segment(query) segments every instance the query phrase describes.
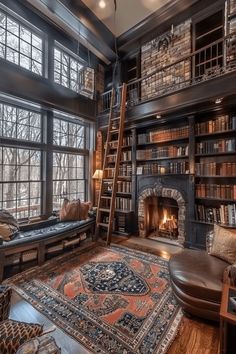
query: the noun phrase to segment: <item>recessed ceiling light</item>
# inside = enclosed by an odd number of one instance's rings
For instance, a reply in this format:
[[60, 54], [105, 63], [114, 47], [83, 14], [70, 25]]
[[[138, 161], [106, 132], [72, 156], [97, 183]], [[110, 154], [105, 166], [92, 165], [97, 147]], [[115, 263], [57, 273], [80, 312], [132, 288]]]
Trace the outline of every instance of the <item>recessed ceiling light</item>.
[[100, 0], [98, 4], [100, 8], [104, 9], [106, 6], [106, 2], [104, 0]]
[[215, 104], [219, 104], [222, 103], [223, 99], [222, 96], [221, 98], [217, 98], [215, 101]]

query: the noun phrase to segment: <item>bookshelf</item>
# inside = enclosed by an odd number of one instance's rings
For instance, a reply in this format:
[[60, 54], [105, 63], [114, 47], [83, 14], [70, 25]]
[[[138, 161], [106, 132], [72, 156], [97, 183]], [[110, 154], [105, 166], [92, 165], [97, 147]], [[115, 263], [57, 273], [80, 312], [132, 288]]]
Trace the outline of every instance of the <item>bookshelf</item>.
[[136, 175], [160, 175], [183, 174], [189, 174], [189, 125], [186, 121], [176, 126], [169, 126], [149, 128], [146, 132], [140, 131], [138, 129], [137, 135], [136, 158]]
[[195, 125], [195, 137], [196, 141], [195, 146], [195, 220], [207, 224], [212, 224], [216, 223], [230, 227], [236, 227], [236, 140], [235, 136], [236, 128], [236, 114], [230, 113], [210, 115], [205, 115], [199, 118]]
[[[187, 219], [187, 245], [204, 249], [206, 233], [211, 230], [214, 223], [236, 228], [236, 140], [236, 110], [233, 106], [226, 108], [203, 110], [190, 116], [174, 116], [140, 124], [127, 125], [122, 148], [122, 158], [117, 189], [117, 195], [114, 233], [118, 233], [128, 235], [136, 232], [138, 225], [138, 195], [146, 186], [153, 185], [159, 181], [168, 188], [172, 186], [184, 192], [188, 204]], [[110, 156], [110, 167], [114, 163], [114, 156]], [[109, 194], [109, 181], [107, 181], [107, 189]], [[115, 139], [111, 146], [116, 146]]]

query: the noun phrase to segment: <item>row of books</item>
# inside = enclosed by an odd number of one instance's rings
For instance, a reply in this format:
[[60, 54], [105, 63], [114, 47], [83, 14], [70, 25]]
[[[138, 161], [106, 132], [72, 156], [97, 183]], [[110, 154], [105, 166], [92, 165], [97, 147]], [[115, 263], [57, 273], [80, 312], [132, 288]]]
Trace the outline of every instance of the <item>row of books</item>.
[[218, 207], [209, 207], [201, 204], [197, 204], [195, 207], [196, 217], [197, 220], [205, 222], [213, 223], [217, 223], [234, 226], [236, 225], [236, 204], [228, 204], [224, 205], [222, 204]]
[[130, 161], [131, 159], [131, 151], [129, 150], [127, 151], [123, 151], [121, 155], [121, 160], [124, 161]]
[[175, 157], [188, 156], [188, 149], [189, 151], [188, 145], [183, 145], [185, 146], [170, 146], [157, 148], [141, 150], [137, 150], [137, 160], [153, 159], [158, 158], [170, 157]]
[[229, 185], [211, 184], [196, 184], [195, 189], [196, 187], [196, 197], [201, 198], [207, 197], [210, 198], [225, 199], [229, 199], [236, 200], [236, 185]]
[[118, 175], [121, 176], [131, 176], [132, 174], [132, 166], [127, 164], [123, 165], [119, 167], [119, 171]]
[[126, 135], [128, 136], [124, 136], [123, 139], [123, 146], [128, 146], [132, 145], [132, 136], [130, 135]]
[[212, 141], [213, 140], [201, 142], [196, 144], [196, 153], [199, 154], [215, 153], [230, 152], [236, 151], [236, 138], [232, 139], [223, 139]]
[[199, 123], [196, 124], [196, 128], [195, 131], [197, 135], [214, 133], [217, 132], [227, 131], [229, 130], [236, 129], [236, 116], [234, 116], [230, 117], [229, 115], [223, 115], [219, 116], [215, 119], [210, 120]]
[[117, 184], [117, 192], [122, 193], [131, 193], [132, 189], [132, 183], [128, 181], [118, 181]]
[[[118, 176], [124, 177], [128, 176], [132, 176], [132, 166], [127, 164], [126, 164], [119, 167]], [[105, 177], [106, 178], [113, 178], [114, 176], [114, 171], [115, 171], [113, 167], [109, 167], [111, 168], [106, 168]]]
[[201, 176], [236, 176], [236, 162], [223, 162], [221, 163], [211, 162], [209, 163], [197, 163], [196, 166], [196, 175]]
[[154, 130], [147, 133], [138, 134], [137, 140], [139, 144], [143, 144], [147, 143], [168, 141], [171, 140], [185, 138], [189, 136], [189, 127], [187, 126], [183, 126], [185, 127], [174, 128], [162, 130]]
[[170, 162], [169, 164], [163, 165], [156, 163], [152, 163], [144, 164], [140, 166], [137, 167], [137, 175], [142, 175], [142, 174], [146, 175], [165, 174], [184, 174], [189, 173], [189, 166], [188, 162]]
[[116, 209], [127, 210], [132, 210], [132, 200], [128, 198], [116, 197], [115, 206]]
[[120, 214], [115, 216], [115, 222], [114, 222], [116, 226], [115, 225], [115, 230], [117, 230], [119, 232], [124, 232], [128, 231], [126, 229], [126, 218], [125, 214]]

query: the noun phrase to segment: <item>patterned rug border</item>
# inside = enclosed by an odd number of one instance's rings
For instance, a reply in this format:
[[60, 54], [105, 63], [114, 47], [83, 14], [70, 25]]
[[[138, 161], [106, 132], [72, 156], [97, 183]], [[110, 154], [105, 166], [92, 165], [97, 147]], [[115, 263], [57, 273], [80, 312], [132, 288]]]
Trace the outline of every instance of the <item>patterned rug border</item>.
[[[82, 249], [78, 249], [74, 250], [68, 254], [68, 253], [58, 256], [47, 262], [40, 267], [37, 266], [29, 270], [27, 270], [8, 279], [3, 283], [11, 283], [11, 281], [23, 281], [26, 274], [28, 279], [28, 277], [36, 272], [42, 272], [46, 269], [48, 272], [59, 260], [61, 264], [68, 259], [68, 255], [70, 255], [70, 259], [86, 252], [92, 251], [95, 245], [102, 249], [109, 249], [117, 253], [121, 252], [133, 257], [138, 254], [146, 262], [150, 261], [158, 264], [162, 267], [168, 269], [168, 261], [159, 255], [151, 254], [147, 252], [123, 246], [124, 245], [112, 245], [111, 247], [107, 247], [98, 243], [87, 245]], [[22, 297], [27, 301], [35, 308], [59, 327], [63, 332], [72, 337], [93, 353], [108, 354], [99, 345], [99, 352], [95, 344], [91, 348], [91, 341], [87, 338], [79, 331], [71, 327], [59, 318], [51, 318], [50, 316], [40, 302], [33, 299], [32, 294], [29, 295], [25, 290], [14, 284], [12, 284], [13, 289]], [[164, 334], [164, 338], [161, 339], [161, 348], [157, 351], [151, 352], [154, 354], [165, 354], [175, 338], [178, 332], [183, 314], [180, 308], [177, 308], [174, 314], [174, 319], [168, 329]], [[50, 290], [62, 303], [68, 307], [72, 307], [74, 312], [78, 310], [78, 304], [75, 304], [73, 300], [68, 300], [68, 298], [46, 284], [40, 282], [34, 279], [34, 283], [38, 283], [46, 291]], [[123, 349], [125, 354], [136, 354], [136, 352], [130, 351], [130, 347], [125, 346], [128, 344], [124, 340], [118, 336], [119, 340], [127, 350]], [[170, 284], [164, 293], [171, 292]], [[93, 318], [89, 319], [95, 323], [99, 323], [97, 318], [95, 322]], [[83, 312], [81, 307], [78, 312]], [[111, 336], [116, 337], [113, 332]], [[154, 313], [152, 317], [155, 317]], [[160, 306], [162, 306], [161, 302]]]

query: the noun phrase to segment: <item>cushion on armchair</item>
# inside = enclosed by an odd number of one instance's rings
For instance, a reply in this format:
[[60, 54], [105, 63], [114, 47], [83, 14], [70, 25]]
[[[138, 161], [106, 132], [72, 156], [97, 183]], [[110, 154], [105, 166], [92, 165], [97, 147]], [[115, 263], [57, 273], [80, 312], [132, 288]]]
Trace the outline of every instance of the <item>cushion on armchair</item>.
[[226, 261], [231, 264], [236, 263], [236, 230], [234, 229], [225, 228], [217, 225], [214, 225], [214, 235], [212, 245], [212, 247], [210, 251], [210, 254]]

